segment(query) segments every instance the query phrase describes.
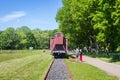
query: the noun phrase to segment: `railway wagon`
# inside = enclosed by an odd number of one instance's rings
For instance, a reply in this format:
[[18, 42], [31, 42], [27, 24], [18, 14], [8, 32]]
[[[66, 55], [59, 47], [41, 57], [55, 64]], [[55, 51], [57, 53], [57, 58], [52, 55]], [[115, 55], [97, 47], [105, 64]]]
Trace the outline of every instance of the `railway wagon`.
[[51, 52], [53, 55], [54, 56], [59, 56], [57, 55], [63, 56], [67, 53], [68, 49], [68, 42], [67, 38], [65, 38], [63, 34], [61, 32], [57, 32], [56, 34], [55, 32], [54, 38], [53, 36], [50, 40], [50, 48]]

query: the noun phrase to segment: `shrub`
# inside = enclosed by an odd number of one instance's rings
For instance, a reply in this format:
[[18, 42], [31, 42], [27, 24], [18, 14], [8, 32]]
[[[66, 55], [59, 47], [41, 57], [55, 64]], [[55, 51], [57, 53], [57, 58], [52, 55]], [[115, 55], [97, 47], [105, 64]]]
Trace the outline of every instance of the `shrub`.
[[118, 46], [116, 50], [118, 52], [120, 52], [120, 46]]
[[111, 61], [113, 62], [120, 61], [120, 54], [114, 54], [113, 56], [112, 54], [112, 57]]

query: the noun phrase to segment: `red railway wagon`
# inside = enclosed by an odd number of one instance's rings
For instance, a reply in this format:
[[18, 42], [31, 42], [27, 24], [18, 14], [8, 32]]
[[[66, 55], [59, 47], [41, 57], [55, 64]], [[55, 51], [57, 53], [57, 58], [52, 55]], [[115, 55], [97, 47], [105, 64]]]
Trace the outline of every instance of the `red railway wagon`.
[[56, 32], [54, 37], [50, 39], [50, 49], [52, 54], [55, 55], [65, 55], [67, 53], [68, 49], [68, 42], [67, 38], [65, 38], [63, 34], [61, 32], [57, 32], [57, 34]]

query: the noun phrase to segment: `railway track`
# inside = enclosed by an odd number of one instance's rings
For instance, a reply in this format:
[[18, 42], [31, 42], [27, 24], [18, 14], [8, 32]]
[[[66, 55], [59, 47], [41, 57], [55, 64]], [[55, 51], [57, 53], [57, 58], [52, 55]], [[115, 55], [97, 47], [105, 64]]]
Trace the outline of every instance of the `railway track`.
[[57, 58], [59, 59], [54, 59], [45, 77], [44, 80], [72, 80], [70, 78], [70, 74], [64, 61], [64, 59], [63, 59]]

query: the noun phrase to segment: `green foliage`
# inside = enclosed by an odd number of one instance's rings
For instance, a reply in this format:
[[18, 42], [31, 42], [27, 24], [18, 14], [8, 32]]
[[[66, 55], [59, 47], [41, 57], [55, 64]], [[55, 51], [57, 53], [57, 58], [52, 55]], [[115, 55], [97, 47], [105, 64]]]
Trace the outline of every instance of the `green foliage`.
[[120, 62], [120, 54], [116, 54], [112, 55], [111, 63], [112, 62]]
[[116, 50], [118, 52], [120, 52], [120, 46], [118, 46]]
[[[76, 47], [77, 46], [81, 46], [78, 44], [81, 44], [81, 42], [86, 42], [87, 39], [82, 40], [84, 39], [81, 39], [84, 37], [85, 39], [87, 34], [88, 36], [88, 34], [85, 28], [89, 28], [84, 21], [88, 19], [87, 18], [88, 14], [86, 13], [87, 14], [83, 14], [87, 11], [84, 9], [88, 7], [87, 6], [83, 7], [82, 5], [86, 5], [87, 3], [87, 1], [85, 0], [86, 1], [73, 0], [75, 1], [71, 0], [68, 1], [64, 0], [63, 0], [63, 4], [64, 4], [63, 6], [58, 12], [56, 16], [56, 20], [58, 21], [60, 26], [59, 27], [62, 32], [67, 36], [69, 40], [69, 44], [72, 46]], [[87, 16], [86, 17], [86, 18], [83, 17]], [[84, 31], [85, 29], [85, 33]], [[79, 40], [78, 38], [79, 36]]]
[[35, 48], [35, 42], [36, 44], [34, 36], [31, 31], [27, 26], [22, 26], [22, 27], [17, 29], [16, 31], [19, 37], [20, 42], [19, 43], [20, 46], [17, 48], [21, 48], [19, 49], [24, 48], [22, 49], [27, 49], [32, 46], [33, 47]]
[[76, 47], [79, 46], [81, 47], [86, 46], [94, 47], [99, 50], [103, 48], [102, 47], [106, 48], [107, 46], [110, 50], [111, 51], [115, 51], [118, 46], [120, 46], [120, 41], [119, 43], [120, 37], [120, 1], [118, 0], [68, 0], [62, 0], [63, 2], [63, 7], [59, 9], [59, 10], [56, 16], [56, 19], [59, 24], [59, 29], [68, 37], [70, 46]]
[[46, 30], [44, 31], [37, 29], [33, 30], [32, 31], [32, 32], [35, 38], [36, 44], [36, 48], [39, 49], [49, 49], [49, 47], [50, 43], [49, 45], [50, 38], [54, 36], [54, 34], [58, 31], [56, 30]]
[[48, 49], [49, 47], [49, 41], [50, 37], [52, 37], [57, 30], [47, 30], [43, 31], [39, 29], [31, 30], [26, 26], [21, 26], [23, 27], [17, 28], [15, 31], [15, 29], [11, 27], [3, 31], [0, 31], [0, 49], [29, 49], [29, 47], [33, 47], [35, 49]]
[[12, 27], [8, 28], [0, 34], [0, 44], [1, 44], [0, 48], [3, 49], [15, 49], [17, 44], [17, 42], [19, 42], [18, 36], [15, 31], [14, 28], [10, 28]]

